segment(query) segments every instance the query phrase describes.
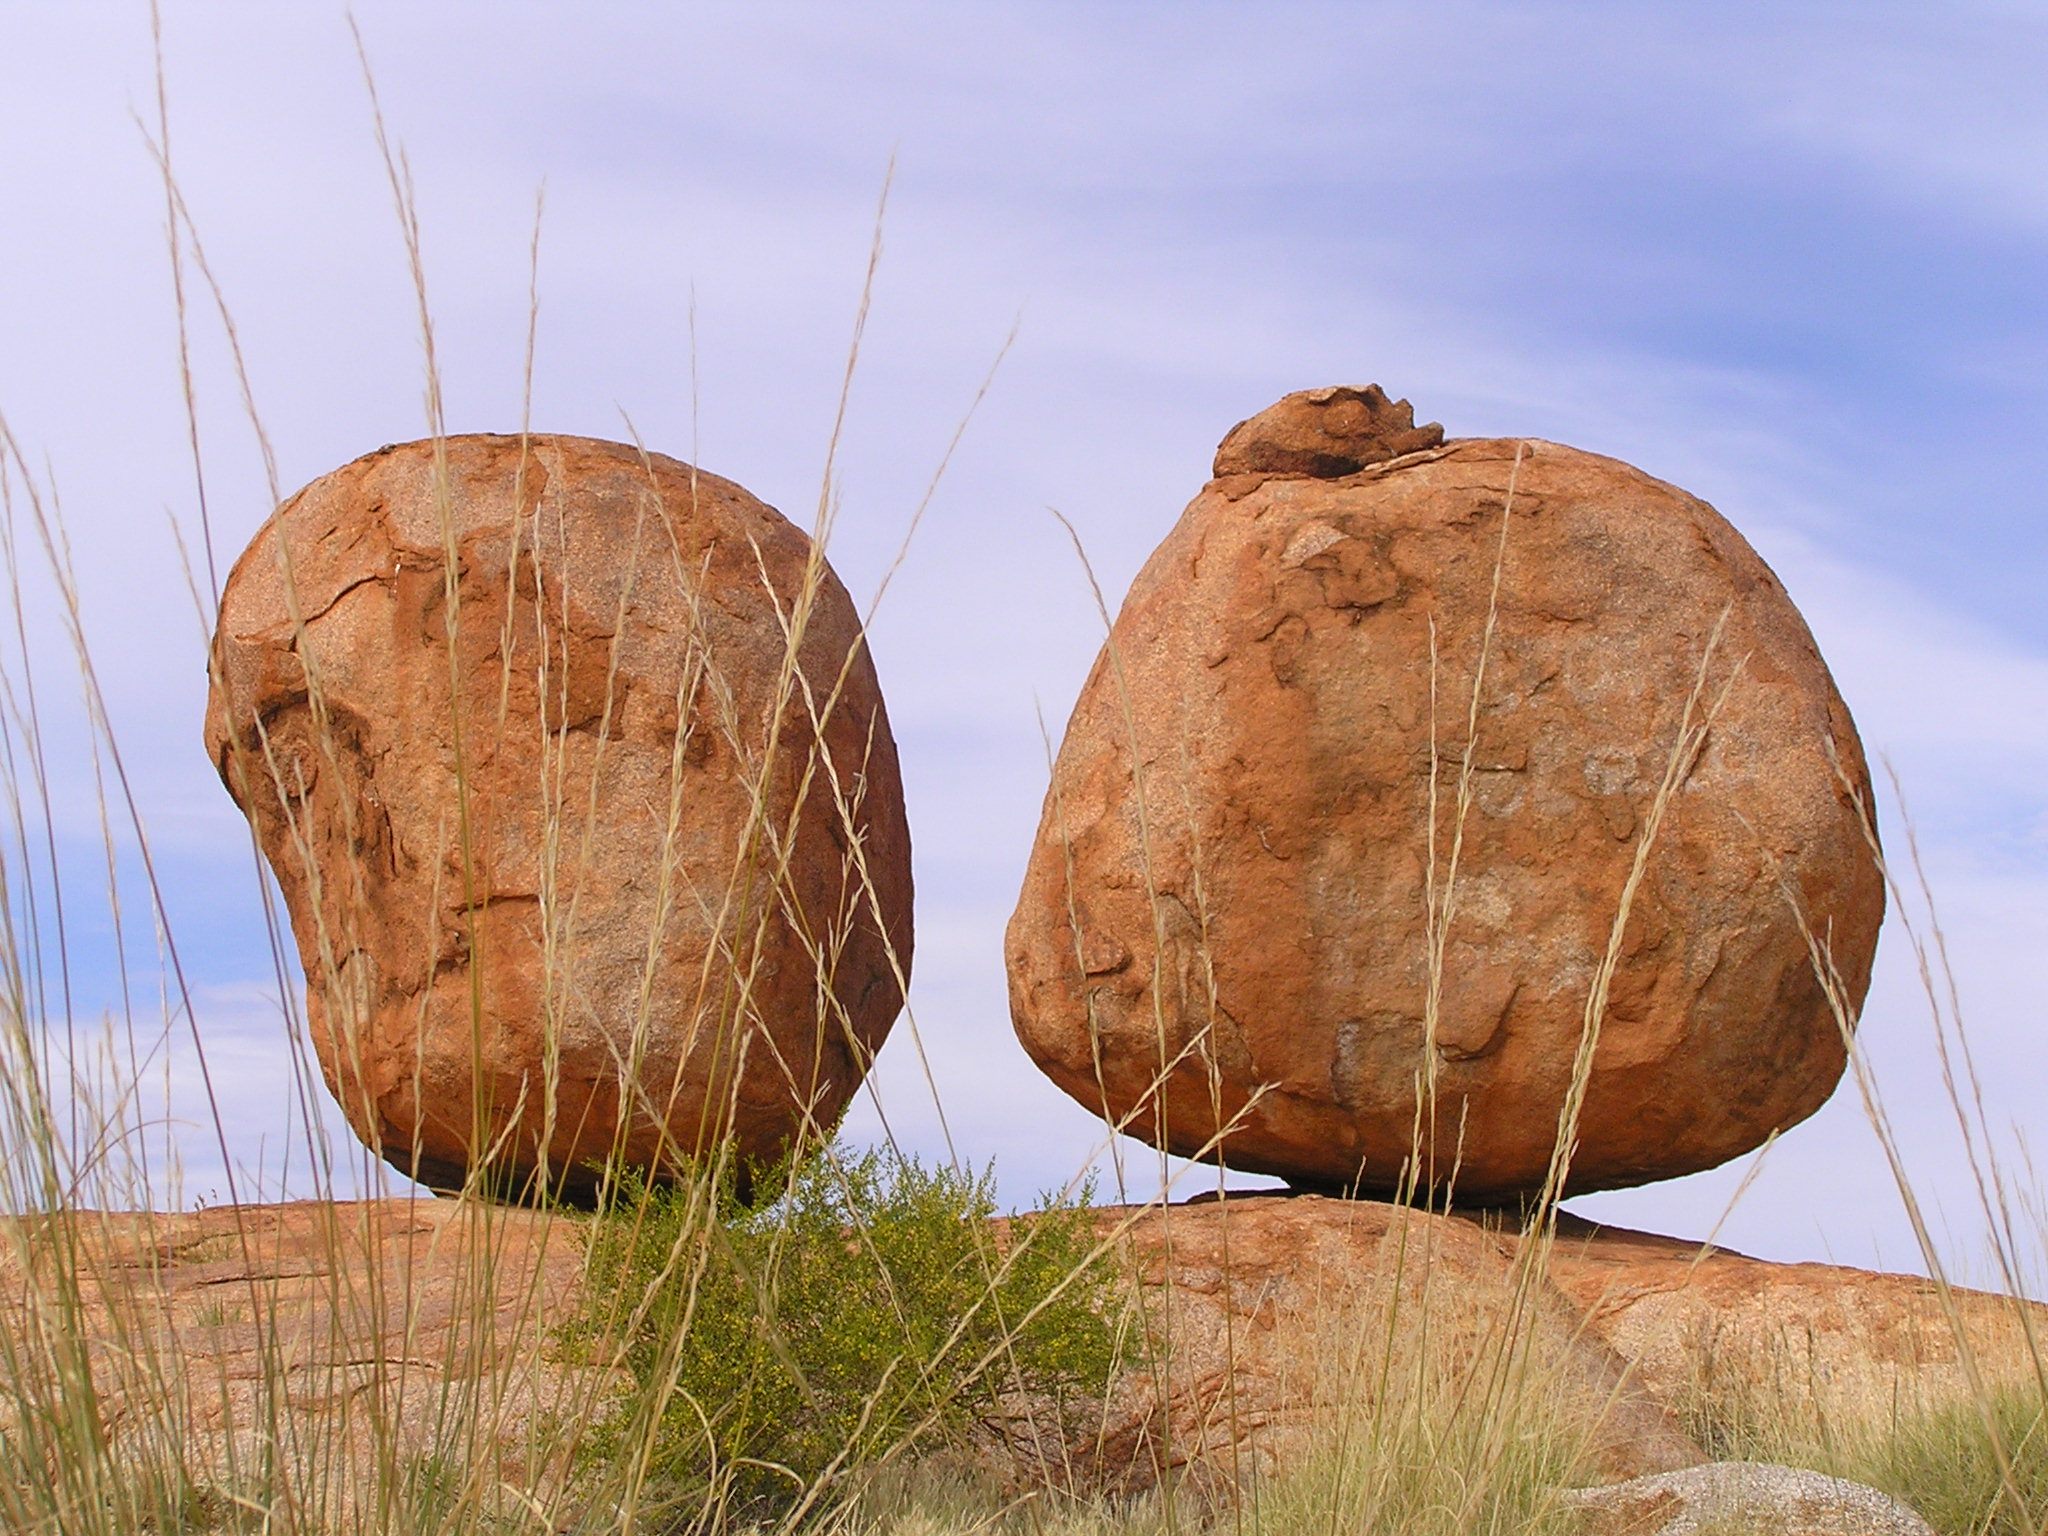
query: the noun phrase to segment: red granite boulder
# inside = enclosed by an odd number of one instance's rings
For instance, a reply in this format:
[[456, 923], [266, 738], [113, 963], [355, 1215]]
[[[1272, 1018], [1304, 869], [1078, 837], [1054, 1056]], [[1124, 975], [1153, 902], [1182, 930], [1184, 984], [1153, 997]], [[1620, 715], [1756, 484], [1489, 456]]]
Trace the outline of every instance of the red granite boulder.
[[[1868, 775], [1854, 726], [1799, 613], [1757, 553], [1707, 504], [1624, 463], [1550, 442], [1448, 441], [1376, 388], [1292, 395], [1226, 437], [1211, 479], [1136, 578], [1067, 727], [1007, 944], [1016, 1031], [1034, 1060], [1076, 1100], [1177, 1154], [1199, 1154], [1224, 1127], [1227, 1162], [1313, 1186], [1393, 1192], [1419, 1142], [1428, 1176], [1478, 1200], [1523, 1196], [1544, 1182], [1597, 977], [1668, 767], [1683, 755], [1622, 928], [1570, 1167], [1569, 1191], [1623, 1186], [1704, 1169], [1754, 1147], [1817, 1109], [1842, 1073], [1845, 1049], [1801, 927], [1824, 937], [1852, 1011], [1866, 990], [1884, 894], [1863, 824]], [[1681, 751], [1687, 713], [1704, 738]]]
[[221, 776], [250, 817], [284, 894], [308, 984], [308, 1026], [329, 1083], [355, 1131], [388, 1162], [433, 1185], [456, 1186], [488, 1156], [500, 1187], [545, 1175], [570, 1193], [589, 1190], [594, 1166], [612, 1158], [653, 1177], [729, 1135], [745, 1161], [769, 1160], [803, 1130], [833, 1125], [899, 1010], [912, 950], [909, 844], [895, 747], [856, 609], [807, 536], [735, 484], [656, 454], [573, 436], [467, 436], [382, 449], [319, 479], [281, 505], [234, 567], [222, 601], [206, 735]]

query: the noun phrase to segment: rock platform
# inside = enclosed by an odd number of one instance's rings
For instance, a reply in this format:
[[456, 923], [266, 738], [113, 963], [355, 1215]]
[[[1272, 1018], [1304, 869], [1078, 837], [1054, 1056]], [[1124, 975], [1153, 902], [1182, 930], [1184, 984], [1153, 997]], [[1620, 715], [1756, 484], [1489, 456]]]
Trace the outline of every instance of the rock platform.
[[[1052, 1445], [1040, 1405], [1016, 1402], [994, 1439], [1012, 1453], [1096, 1485], [1143, 1486], [1164, 1472], [1229, 1479], [1278, 1466], [1307, 1447], [1328, 1415], [1370, 1409], [1358, 1381], [1375, 1376], [1391, 1336], [1396, 1371], [1485, 1371], [1512, 1321], [1551, 1409], [1585, 1430], [1590, 1480], [1614, 1482], [1707, 1464], [1699, 1426], [1773, 1402], [1842, 1417], [1873, 1405], [1936, 1408], [1968, 1394], [1961, 1348], [1934, 1285], [1921, 1278], [1821, 1265], [1789, 1265], [1564, 1218], [1544, 1263], [1496, 1222], [1316, 1196], [1251, 1195], [1164, 1207], [1102, 1208], [1095, 1219], [1136, 1278], [1147, 1338], [1080, 1437]], [[58, 1318], [55, 1266], [67, 1250], [88, 1279], [78, 1320], [105, 1430], [117, 1454], [159, 1455], [174, 1442], [198, 1483], [254, 1465], [265, 1443], [329, 1446], [332, 1457], [425, 1456], [444, 1446], [487, 1455], [505, 1482], [545, 1496], [564, 1470], [549, 1426], [601, 1414], [625, 1384], [623, 1375], [562, 1359], [553, 1327], [573, 1310], [582, 1275], [583, 1222], [544, 1212], [424, 1199], [230, 1208], [178, 1215], [80, 1213], [61, 1223], [19, 1217], [0, 1222], [0, 1327], [19, 1345]], [[2048, 1336], [2048, 1306], [1956, 1290], [1954, 1315], [1986, 1381], [2032, 1380], [2025, 1330]], [[1435, 1356], [1409, 1348], [1426, 1317]]]

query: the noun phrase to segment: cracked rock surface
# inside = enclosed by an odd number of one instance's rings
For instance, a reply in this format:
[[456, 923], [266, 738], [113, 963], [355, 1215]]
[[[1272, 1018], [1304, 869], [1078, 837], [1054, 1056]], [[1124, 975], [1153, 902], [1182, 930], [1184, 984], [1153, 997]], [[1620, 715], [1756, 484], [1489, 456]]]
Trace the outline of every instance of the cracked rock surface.
[[[856, 609], [802, 532], [733, 482], [627, 446], [569, 436], [447, 438], [442, 482], [430, 441], [385, 448], [324, 476], [282, 504], [234, 567], [224, 590], [206, 727], [208, 749], [277, 872], [308, 981], [308, 1025], [323, 1071], [357, 1134], [390, 1163], [438, 1188], [458, 1185], [488, 1147], [511, 1182], [544, 1166], [574, 1194], [612, 1152], [649, 1175], [729, 1129], [745, 1159], [772, 1159], [807, 1114], [833, 1124], [898, 1012], [912, 947], [910, 850], [895, 748]], [[785, 669], [785, 627], [803, 607], [807, 568], [816, 576], [795, 669]]]
[[1376, 388], [1293, 395], [1232, 431], [1205, 486], [1136, 578], [1068, 724], [1007, 943], [1012, 1014], [1025, 1049], [1070, 1096], [1174, 1153], [1200, 1155], [1226, 1126], [1225, 1160], [1306, 1186], [1395, 1191], [1416, 1136], [1418, 1085], [1434, 1086], [1434, 1142], [1422, 1116], [1426, 1171], [1474, 1200], [1511, 1199], [1543, 1183], [1594, 986], [1640, 849], [1642, 870], [1615, 952], [1567, 1192], [1628, 1185], [1713, 1167], [1813, 1113], [1838, 1081], [1845, 1055], [1801, 926], [1825, 940], [1851, 1008], [1864, 997], [1884, 896], [1858, 812], [1870, 782], [1853, 723], [1797, 610], [1761, 558], [1712, 507], [1621, 462], [1546, 441], [1445, 441]]

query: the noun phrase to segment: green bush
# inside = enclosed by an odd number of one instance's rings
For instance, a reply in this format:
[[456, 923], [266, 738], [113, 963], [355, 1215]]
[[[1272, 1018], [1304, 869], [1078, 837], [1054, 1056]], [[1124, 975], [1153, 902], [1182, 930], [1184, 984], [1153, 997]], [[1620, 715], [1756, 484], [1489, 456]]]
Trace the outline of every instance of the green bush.
[[615, 1181], [591, 1226], [582, 1315], [567, 1332], [578, 1349], [618, 1359], [636, 1389], [584, 1442], [587, 1459], [642, 1455], [648, 1495], [690, 1524], [692, 1511], [769, 1515], [790, 1510], [824, 1482], [846, 1478], [909, 1445], [958, 1440], [1008, 1392], [1021, 1391], [1062, 1414], [1077, 1396], [1101, 1389], [1112, 1366], [1115, 1294], [1106, 1263], [1089, 1259], [1096, 1240], [1085, 1202], [1051, 1198], [1003, 1232], [994, 1224], [993, 1167], [974, 1174], [877, 1151], [827, 1150], [755, 1183], [776, 1195], [751, 1209], [736, 1196], [731, 1179], [708, 1176], [653, 1190], [631, 1177]]

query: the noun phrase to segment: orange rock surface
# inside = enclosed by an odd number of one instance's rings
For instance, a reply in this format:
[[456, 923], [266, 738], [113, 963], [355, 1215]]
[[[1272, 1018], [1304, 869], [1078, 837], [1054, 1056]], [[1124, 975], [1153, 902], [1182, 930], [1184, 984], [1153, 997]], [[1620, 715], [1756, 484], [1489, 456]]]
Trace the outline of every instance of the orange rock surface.
[[[321, 478], [282, 504], [232, 570], [223, 598], [205, 735], [223, 779], [252, 820], [284, 894], [306, 976], [308, 1025], [327, 1080], [359, 1136], [399, 1169], [437, 1187], [457, 1187], [489, 1150], [499, 1189], [539, 1172], [574, 1194], [609, 1155], [650, 1175], [729, 1132], [745, 1159], [771, 1160], [808, 1118], [832, 1126], [899, 1011], [911, 955], [910, 849], [895, 747], [854, 604], [802, 532], [732, 482], [617, 443], [540, 435], [459, 437], [382, 449]], [[785, 626], [801, 630], [794, 666], [786, 666]]]
[[[2036, 1381], [2028, 1333], [2048, 1338], [2048, 1307], [1962, 1289], [1944, 1302], [1929, 1281], [1831, 1266], [1771, 1264], [1700, 1245], [1561, 1219], [1557, 1239], [1517, 1294], [1522, 1238], [1492, 1218], [1435, 1215], [1364, 1200], [1252, 1195], [1160, 1208], [1106, 1208], [1095, 1213], [1116, 1273], [1136, 1281], [1138, 1334], [1121, 1376], [1079, 1430], [1045, 1404], [1010, 1398], [989, 1442], [1018, 1479], [1077, 1476], [1090, 1486], [1143, 1486], [1168, 1470], [1226, 1482], [1286, 1465], [1374, 1408], [1375, 1394], [1486, 1380], [1510, 1343], [1549, 1433], [1584, 1439], [1587, 1480], [1627, 1478], [1702, 1464], [1715, 1425], [1883, 1425], [1969, 1401], [1971, 1375], [1988, 1387]], [[16, 1351], [12, 1382], [42, 1380], [36, 1361], [89, 1364], [95, 1404], [116, 1454], [181, 1458], [198, 1486], [224, 1486], [270, 1444], [287, 1447], [281, 1496], [343, 1518], [376, 1457], [485, 1456], [512, 1488], [561, 1492], [575, 1427], [613, 1411], [631, 1378], [563, 1348], [556, 1327], [577, 1314], [585, 1225], [574, 1218], [440, 1199], [222, 1208], [189, 1215], [83, 1212], [64, 1219], [0, 1218], [0, 1331]], [[0, 1433], [20, 1428], [9, 1413], [51, 1413], [33, 1393], [0, 1409]]]
[[228, 1497], [252, 1497], [290, 1511], [305, 1530], [369, 1529], [377, 1522], [378, 1466], [481, 1465], [486, 1477], [536, 1489], [558, 1488], [569, 1470], [566, 1445], [546, 1424], [583, 1419], [617, 1396], [616, 1374], [560, 1361], [550, 1331], [573, 1305], [583, 1260], [579, 1230], [560, 1216], [429, 1199], [214, 1208], [193, 1214], [83, 1212], [64, 1219], [0, 1218], [0, 1332], [9, 1335], [11, 1400], [0, 1404], [0, 1429], [32, 1454], [68, 1415], [95, 1415], [113, 1460], [134, 1477], [181, 1468], [200, 1510], [229, 1515]]
[[2033, 1339], [2048, 1338], [2048, 1307], [1959, 1286], [1946, 1294], [1929, 1278], [1822, 1264], [1779, 1264], [1661, 1236], [1600, 1227], [1565, 1216], [1548, 1261], [1550, 1283], [1583, 1318], [1588, 1335], [1632, 1363], [1632, 1378], [1655, 1399], [1681, 1407], [1705, 1405], [1711, 1414], [1738, 1425], [1746, 1417], [1799, 1416], [1823, 1423], [1850, 1423], [1860, 1416], [1911, 1413], [1970, 1399], [1973, 1374], [1987, 1389], [2020, 1384], [2037, 1391]]
[[1382, 1387], [1403, 1401], [1455, 1393], [1459, 1382], [1484, 1379], [1513, 1352], [1555, 1429], [1585, 1445], [1591, 1474], [1622, 1478], [1694, 1465], [1705, 1457], [1664, 1405], [1634, 1382], [1628, 1358], [1584, 1333], [1577, 1308], [1537, 1277], [1518, 1299], [1516, 1236], [1486, 1222], [1362, 1200], [1252, 1195], [1184, 1205], [1103, 1210], [1097, 1226], [1123, 1235], [1125, 1259], [1137, 1279], [1147, 1347], [1138, 1349], [1080, 1450], [1080, 1461], [1102, 1480], [1144, 1483], [1169, 1468], [1236, 1479], [1298, 1460], [1331, 1435], [1367, 1422]]
[[[1226, 1161], [1310, 1187], [1395, 1191], [1416, 1141], [1419, 1095], [1434, 1091], [1420, 1140], [1428, 1174], [1480, 1203], [1530, 1193], [1544, 1181], [1594, 986], [1640, 848], [1644, 870], [1621, 933], [1567, 1189], [1632, 1185], [1720, 1164], [1812, 1113], [1837, 1083], [1845, 1053], [1801, 926], [1826, 939], [1850, 1010], [1861, 1005], [1884, 904], [1863, 821], [1868, 774], [1853, 724], [1797, 610], [1757, 553], [1706, 503], [1617, 461], [1549, 442], [1439, 439], [1376, 389], [1292, 395], [1226, 437], [1212, 478], [1136, 577], [1068, 724], [1007, 942], [1012, 1015], [1026, 1051], [1075, 1100], [1173, 1153], [1200, 1154], [1227, 1127]], [[1660, 786], [1675, 762], [1674, 790], [1650, 840]], [[1681, 751], [1686, 722], [1709, 723], [1698, 750]]]

